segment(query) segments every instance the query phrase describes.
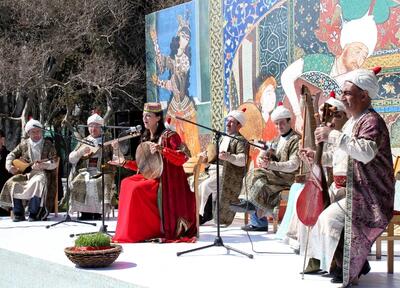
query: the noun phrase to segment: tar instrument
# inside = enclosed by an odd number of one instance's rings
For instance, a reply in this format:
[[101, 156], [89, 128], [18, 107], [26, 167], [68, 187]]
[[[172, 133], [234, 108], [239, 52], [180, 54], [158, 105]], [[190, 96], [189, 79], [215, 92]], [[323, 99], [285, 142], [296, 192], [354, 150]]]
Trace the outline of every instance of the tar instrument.
[[29, 162], [22, 158], [16, 159], [15, 158], [12, 162], [12, 165], [18, 169], [18, 173], [20, 174], [29, 173], [31, 169], [31, 165], [32, 166], [36, 163], [42, 163], [53, 159], [57, 156], [53, 156], [55, 157], [40, 160], [32, 162]]
[[110, 145], [115, 141], [121, 142], [122, 141], [130, 139], [136, 137], [140, 136], [140, 132], [133, 132], [128, 135], [118, 138], [111, 140], [106, 142], [102, 145], [91, 146], [91, 145], [83, 143], [79, 148], [79, 150], [82, 150], [87, 148], [91, 149], [89, 150], [91, 151], [85, 154], [84, 153], [84, 157], [88, 157], [91, 155], [95, 154], [99, 150], [101, 146], [106, 146]]
[[141, 143], [137, 148], [135, 157], [137, 164], [139, 172], [147, 179], [155, 179], [161, 177], [163, 169], [163, 160], [160, 152], [151, 153], [150, 148], [152, 142], [147, 141]]

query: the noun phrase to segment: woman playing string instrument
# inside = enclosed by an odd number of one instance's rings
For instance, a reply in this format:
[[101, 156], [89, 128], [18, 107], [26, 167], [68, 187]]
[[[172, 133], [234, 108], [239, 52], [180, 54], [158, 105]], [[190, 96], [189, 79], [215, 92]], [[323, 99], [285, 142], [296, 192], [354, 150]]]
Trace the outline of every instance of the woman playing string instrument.
[[[119, 243], [140, 242], [157, 238], [163, 241], [193, 241], [197, 231], [196, 224], [195, 195], [191, 192], [182, 166], [188, 159], [187, 155], [182, 152], [183, 143], [177, 133], [164, 127], [162, 107], [160, 103], [146, 103], [143, 112], [143, 119], [145, 130], [141, 138], [142, 142], [139, 147], [143, 145], [150, 145], [150, 153], [160, 153], [162, 157], [162, 169], [161, 177], [153, 179], [146, 179], [142, 173], [126, 178], [122, 181], [119, 199], [119, 210], [116, 231], [113, 241]], [[143, 164], [135, 161], [124, 161], [121, 166], [133, 170], [141, 170]], [[118, 145], [115, 141], [114, 148]]]

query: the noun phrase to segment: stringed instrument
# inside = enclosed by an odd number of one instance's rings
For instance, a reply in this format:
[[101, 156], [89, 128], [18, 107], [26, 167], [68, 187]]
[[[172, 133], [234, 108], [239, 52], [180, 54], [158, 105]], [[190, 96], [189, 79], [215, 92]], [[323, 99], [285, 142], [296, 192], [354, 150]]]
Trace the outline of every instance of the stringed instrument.
[[[313, 165], [309, 167], [310, 171], [309, 179], [307, 180], [303, 189], [300, 194], [296, 204], [297, 212], [299, 220], [306, 226], [313, 226], [317, 221], [319, 216], [326, 207], [330, 204], [330, 200], [326, 178], [321, 163], [324, 143], [322, 142], [318, 144]], [[332, 117], [332, 112], [331, 105], [325, 103], [323, 109], [321, 125], [325, 125]]]
[[119, 141], [119, 142], [133, 138], [141, 135], [140, 132], [133, 132], [128, 135], [105, 142], [103, 145], [99, 145], [93, 146], [83, 143], [79, 148], [79, 150], [82, 150], [88, 148], [91, 150], [88, 153], [84, 154], [84, 157], [88, 157], [98, 152], [101, 146], [106, 146], [110, 145], [115, 141]]
[[43, 163], [47, 161], [53, 160], [58, 156], [54, 156], [54, 157], [43, 159], [37, 161], [31, 162], [29, 162], [23, 158], [15, 159], [12, 161], [12, 165], [18, 169], [18, 174], [23, 174], [28, 173], [32, 170], [31, 167], [36, 163]]

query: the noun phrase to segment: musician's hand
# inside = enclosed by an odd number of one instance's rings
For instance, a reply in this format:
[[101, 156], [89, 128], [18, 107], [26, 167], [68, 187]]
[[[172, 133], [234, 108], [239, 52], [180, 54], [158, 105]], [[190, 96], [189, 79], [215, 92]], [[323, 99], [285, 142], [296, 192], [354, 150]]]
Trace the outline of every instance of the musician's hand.
[[313, 150], [309, 148], [303, 148], [302, 150], [301, 148], [299, 152], [300, 158], [304, 158], [308, 160], [309, 162], [313, 162], [315, 157], [316, 151]]
[[259, 167], [264, 168], [268, 168], [270, 162], [269, 158], [265, 157], [261, 157], [257, 158], [258, 163], [257, 163]]
[[18, 173], [19, 171], [15, 166], [11, 166], [10, 170], [9, 171], [10, 173], [14, 175]]
[[82, 150], [81, 148], [79, 152], [82, 158], [82, 156], [88, 157], [89, 155], [90, 157], [91, 151], [90, 147], [84, 147]]
[[207, 163], [208, 161], [208, 155], [207, 151], [202, 151], [204, 152], [200, 152], [198, 155], [199, 159], [201, 156], [203, 160], [202, 159], [202, 163]]
[[44, 166], [43, 164], [45, 163], [35, 162], [32, 166], [32, 170], [44, 170]]
[[113, 140], [115, 141], [112, 141], [111, 145], [113, 148], [114, 149], [118, 149], [119, 147], [119, 141], [117, 140]]
[[161, 152], [163, 148], [161, 145], [154, 143], [150, 143], [150, 152], [153, 154], [157, 152]]
[[224, 160], [224, 161], [229, 159], [230, 155], [230, 153], [228, 152], [223, 151], [219, 153], [219, 159]]
[[328, 126], [323, 126], [321, 127], [317, 127], [315, 131], [315, 138], [316, 144], [318, 144], [322, 142], [328, 142], [329, 133], [333, 130], [332, 127]]

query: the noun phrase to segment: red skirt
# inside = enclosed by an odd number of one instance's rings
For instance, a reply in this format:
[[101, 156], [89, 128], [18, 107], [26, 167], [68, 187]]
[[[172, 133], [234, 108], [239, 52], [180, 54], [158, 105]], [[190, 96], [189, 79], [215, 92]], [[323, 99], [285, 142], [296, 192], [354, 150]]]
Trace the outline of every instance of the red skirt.
[[162, 227], [157, 199], [158, 192], [159, 180], [150, 179], [146, 179], [140, 174], [135, 175], [122, 180], [119, 198], [118, 219], [115, 236], [113, 238], [113, 242], [118, 243], [133, 243], [156, 238], [161, 238], [165, 235], [162, 234]]

